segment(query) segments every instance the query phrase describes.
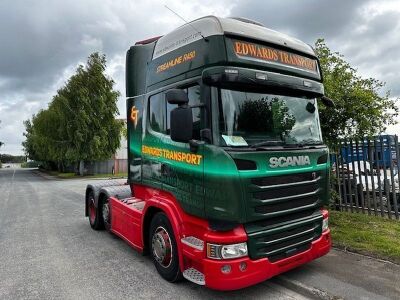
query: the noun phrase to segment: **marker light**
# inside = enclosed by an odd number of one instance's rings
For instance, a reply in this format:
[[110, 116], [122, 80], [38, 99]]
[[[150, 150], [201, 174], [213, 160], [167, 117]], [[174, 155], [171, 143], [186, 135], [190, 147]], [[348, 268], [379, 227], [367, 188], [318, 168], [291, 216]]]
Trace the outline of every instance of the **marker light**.
[[328, 231], [329, 225], [329, 213], [326, 209], [322, 209], [323, 218], [322, 225], [322, 232], [326, 231], [327, 229]]
[[322, 224], [322, 230], [323, 232], [327, 230], [328, 230], [329, 226], [328, 218], [324, 218]]
[[268, 78], [266, 74], [264, 73], [256, 73], [256, 79], [261, 80], [267, 80]]
[[230, 74], [238, 74], [238, 70], [236, 69], [225, 69], [225, 73]]

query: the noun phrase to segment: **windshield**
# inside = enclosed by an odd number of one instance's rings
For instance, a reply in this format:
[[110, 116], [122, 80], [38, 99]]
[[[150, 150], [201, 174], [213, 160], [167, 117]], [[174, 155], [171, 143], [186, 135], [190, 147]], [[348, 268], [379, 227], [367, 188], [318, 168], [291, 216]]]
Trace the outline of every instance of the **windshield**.
[[218, 93], [218, 101], [213, 101], [213, 104], [219, 106], [214, 108], [218, 111], [217, 118], [214, 123], [214, 128], [217, 128], [215, 139], [220, 146], [242, 147], [251, 147], [281, 145], [317, 144], [321, 144], [322, 140], [316, 103], [315, 99], [259, 93], [255, 93], [222, 89], [215, 89], [213, 93]]

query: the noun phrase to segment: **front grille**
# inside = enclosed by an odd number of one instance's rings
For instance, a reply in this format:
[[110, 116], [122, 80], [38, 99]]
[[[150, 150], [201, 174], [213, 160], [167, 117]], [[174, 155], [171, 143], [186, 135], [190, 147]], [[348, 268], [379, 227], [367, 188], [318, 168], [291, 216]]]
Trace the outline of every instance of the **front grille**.
[[288, 175], [276, 176], [257, 178], [255, 178], [251, 180], [252, 184], [254, 184], [258, 186], [267, 186], [284, 184], [289, 183], [294, 183], [308, 181], [313, 180], [317, 175], [318, 177], [319, 173], [313, 172], [309, 172], [305, 173], [293, 174]]
[[[284, 215], [318, 206], [320, 187], [319, 189], [320, 174], [315, 172], [308, 172], [308, 173], [288, 175], [257, 178], [251, 180], [251, 185], [249, 190], [251, 199], [251, 205], [253, 210], [253, 214], [265, 217], [270, 217], [278, 215]], [[293, 181], [289, 181], [291, 177]]]
[[280, 216], [274, 218], [270, 218], [252, 223], [254, 227], [255, 226], [259, 228], [259, 230], [265, 229], [263, 228], [284, 223], [295, 220], [306, 218], [311, 216], [317, 211], [314, 209], [307, 209], [309, 210], [305, 210], [291, 214]]
[[284, 225], [278, 226], [268, 227], [261, 231], [253, 231], [252, 224], [245, 224], [246, 231], [248, 231], [249, 255], [251, 259], [257, 259], [266, 257], [272, 261], [278, 257], [289, 257], [297, 253], [305, 247], [308, 249], [312, 241], [317, 239], [321, 236], [322, 230], [322, 215], [320, 211], [318, 211], [310, 218], [306, 218], [300, 221], [288, 223]]
[[314, 192], [318, 190], [318, 184], [316, 183], [312, 183], [314, 184], [309, 184], [297, 186], [292, 187], [283, 189], [278, 188], [260, 192], [258, 192], [254, 194], [254, 198], [258, 199], [265, 200], [276, 198], [288, 197], [297, 195], [301, 194], [305, 194]]
[[272, 263], [280, 260], [297, 254], [305, 251], [311, 248], [311, 243], [307, 243], [307, 244], [302, 245], [297, 248], [292, 252], [288, 255], [285, 253], [281, 253], [274, 255], [269, 256], [268, 258], [271, 263], [272, 261]]
[[279, 212], [285, 210], [300, 208], [306, 206], [312, 205], [318, 201], [318, 197], [304, 197], [306, 198], [295, 199], [290, 201], [280, 202], [255, 207], [255, 212], [264, 214], [268, 213]]
[[296, 254], [305, 251], [311, 247], [311, 242], [321, 236], [322, 232], [322, 214], [319, 209], [321, 205], [320, 194], [322, 190], [321, 179], [321, 174], [317, 171], [297, 174], [256, 178], [251, 179], [248, 191], [250, 199], [249, 204], [249, 212], [255, 221], [244, 225], [248, 236], [249, 255], [251, 259], [257, 259], [266, 257], [273, 262]]

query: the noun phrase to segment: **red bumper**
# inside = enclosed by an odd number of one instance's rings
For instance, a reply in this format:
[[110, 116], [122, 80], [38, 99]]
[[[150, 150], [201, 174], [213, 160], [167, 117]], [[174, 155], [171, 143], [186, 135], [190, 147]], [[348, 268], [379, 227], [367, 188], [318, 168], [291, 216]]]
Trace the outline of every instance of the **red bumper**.
[[[212, 289], [221, 290], [234, 290], [239, 289], [253, 285], [306, 263], [324, 255], [328, 253], [331, 247], [331, 242], [330, 231], [328, 228], [319, 239], [313, 242], [311, 248], [306, 251], [285, 259], [272, 263], [267, 260], [269, 259], [250, 260], [248, 257], [244, 258], [222, 261], [207, 259], [203, 259], [203, 270], [205, 277], [206, 286]], [[221, 273], [221, 267], [225, 265], [230, 265], [231, 269], [231, 272], [227, 274]], [[239, 265], [244, 261], [247, 265], [245, 270], [241, 272]]]

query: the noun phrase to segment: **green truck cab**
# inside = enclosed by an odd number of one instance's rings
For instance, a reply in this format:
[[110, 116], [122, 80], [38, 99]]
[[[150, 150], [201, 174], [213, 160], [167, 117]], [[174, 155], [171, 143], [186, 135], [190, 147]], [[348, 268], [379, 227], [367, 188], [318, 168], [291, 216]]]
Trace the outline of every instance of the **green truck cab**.
[[[228, 290], [249, 286], [326, 254], [331, 246], [327, 211], [323, 209], [329, 202], [329, 152], [322, 139], [316, 99], [325, 95], [318, 59], [310, 46], [298, 40], [266, 28], [260, 24], [249, 20], [208, 16], [188, 23], [163, 36], [136, 43], [128, 50], [126, 58], [126, 93], [127, 97], [129, 182], [134, 197], [144, 202], [136, 229], [139, 233], [134, 248], [152, 253], [158, 271], [166, 280], [174, 281], [180, 273], [189, 280], [215, 289]], [[171, 230], [152, 229], [154, 209], [165, 213]], [[179, 266], [169, 273], [173, 254], [179, 256]], [[113, 215], [111, 225], [122, 218], [118, 215]], [[130, 234], [118, 232], [124, 238]]]

